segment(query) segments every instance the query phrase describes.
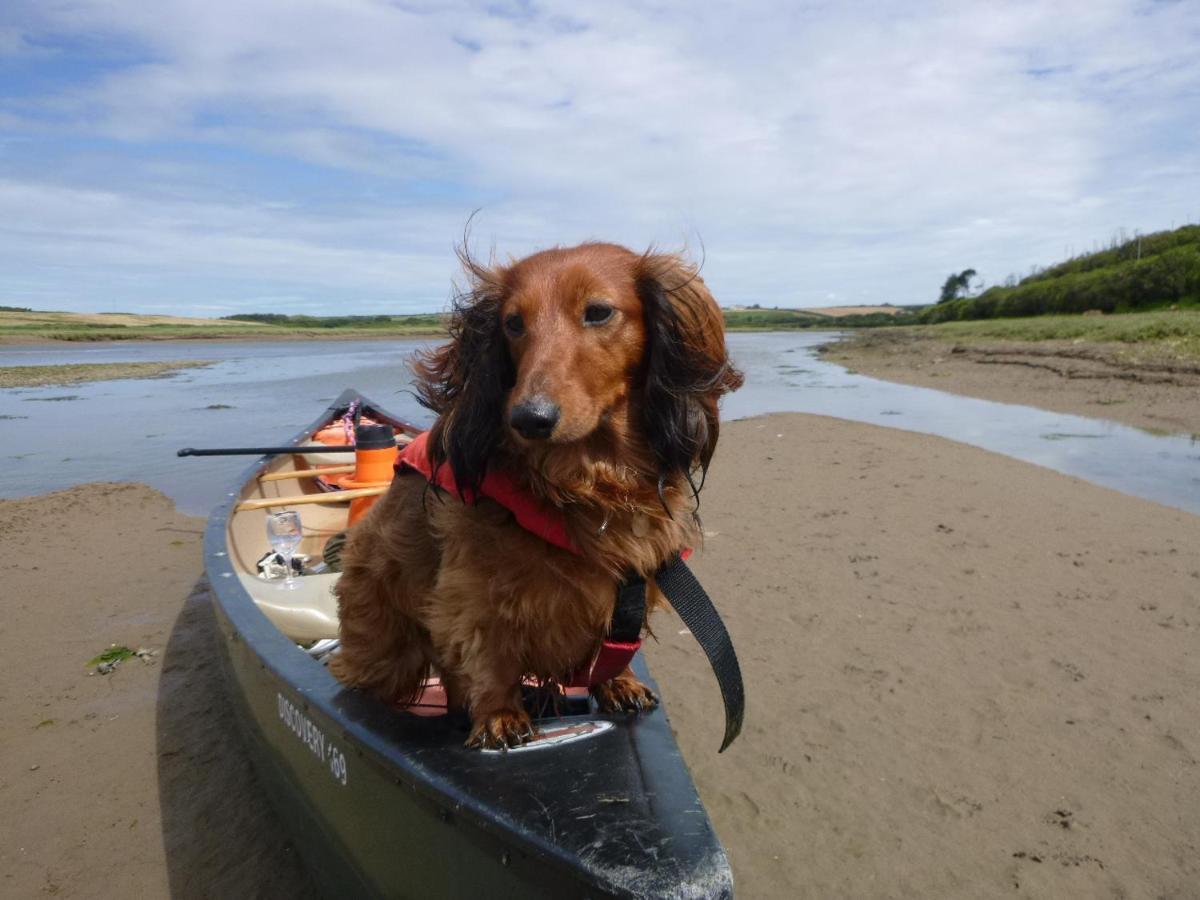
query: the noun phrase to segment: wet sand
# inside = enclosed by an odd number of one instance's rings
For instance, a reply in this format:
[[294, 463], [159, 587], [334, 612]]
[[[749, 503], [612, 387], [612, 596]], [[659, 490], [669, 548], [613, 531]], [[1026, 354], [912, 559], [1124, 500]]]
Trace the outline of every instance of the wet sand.
[[[720, 756], [721, 704], [702, 653], [670, 613], [658, 617], [648, 656], [688, 762], [733, 863], [740, 897], [1189, 897], [1200, 882], [1200, 603], [1200, 518], [940, 438], [791, 413], [728, 424], [703, 497], [707, 544], [693, 566], [725, 614], [741, 658], [748, 694], [746, 731]], [[0, 501], [0, 546], [7, 564], [5, 634], [11, 674], [0, 691], [0, 874], [0, 896], [305, 896], [306, 881], [238, 748], [214, 657], [212, 611], [200, 584], [200, 520], [179, 515], [164, 497], [141, 485], [92, 485], [31, 499]], [[89, 675], [85, 663], [113, 642], [159, 651], [151, 663], [130, 659], [109, 676]]]
[[936, 339], [916, 330], [860, 330], [845, 341], [824, 346], [820, 353], [826, 359], [872, 377], [1006, 403], [1031, 406], [1088, 417], [1108, 419], [1158, 433], [1200, 434], [1200, 365], [1156, 357], [1152, 348], [1115, 342], [1063, 341], [1013, 342], [958, 342]]

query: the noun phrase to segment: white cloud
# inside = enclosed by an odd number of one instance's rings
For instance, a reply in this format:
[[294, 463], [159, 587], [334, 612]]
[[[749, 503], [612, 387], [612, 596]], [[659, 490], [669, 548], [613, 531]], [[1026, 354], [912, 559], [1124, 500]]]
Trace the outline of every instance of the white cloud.
[[[993, 281], [1124, 228], [1150, 230], [1200, 216], [1200, 173], [1195, 95], [1200, 87], [1200, 26], [1190, 3], [1147, 5], [1121, 0], [1051, 4], [630, 4], [521, 6], [502, 17], [477, 6], [262, 0], [242, 2], [85, 2], [27, 12], [24, 33], [2, 42], [24, 47], [53, 32], [114, 49], [116, 65], [7, 110], [8, 129], [42, 135], [100, 135], [165, 156], [151, 185], [124, 178], [25, 170], [0, 191], [0, 218], [9, 225], [0, 259], [4, 267], [84, 308], [94, 299], [89, 271], [134, 273], [156, 287], [218, 278], [233, 303], [280, 295], [368, 305], [394, 301], [425, 309], [444, 300], [452, 264], [449, 248], [473, 206], [485, 206], [476, 231], [506, 254], [592, 237], [671, 245], [699, 233], [708, 249], [707, 277], [724, 303], [819, 304], [829, 292], [846, 301], [926, 301], [949, 270], [972, 266]], [[282, 176], [236, 192], [220, 185], [219, 162], [174, 166], [168, 142], [192, 142], [316, 163], [356, 188], [342, 204], [317, 204]], [[53, 127], [32, 117], [37, 111], [54, 113]], [[129, 289], [117, 278], [103, 290]]]

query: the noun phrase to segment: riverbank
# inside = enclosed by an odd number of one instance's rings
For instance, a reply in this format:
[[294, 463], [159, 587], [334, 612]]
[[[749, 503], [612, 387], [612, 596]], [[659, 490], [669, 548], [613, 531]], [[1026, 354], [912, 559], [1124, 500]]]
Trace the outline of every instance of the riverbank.
[[50, 342], [83, 343], [126, 341], [239, 341], [359, 340], [374, 339], [383, 340], [445, 335], [445, 330], [436, 323], [436, 317], [428, 315], [391, 317], [391, 322], [355, 322], [346, 317], [326, 321], [323, 328], [320, 318], [303, 318], [303, 324], [276, 324], [253, 321], [112, 313], [85, 313], [18, 311], [0, 311], [0, 346]]
[[[132, 341], [218, 341], [393, 340], [415, 338], [446, 338], [445, 319], [439, 314], [381, 317], [382, 321], [364, 322], [362, 317], [276, 317], [287, 321], [275, 322], [120, 314], [17, 312], [0, 310], [0, 346], [36, 343], [90, 343]], [[856, 327], [865, 323], [881, 324], [905, 312], [898, 307], [848, 307], [819, 310], [740, 309], [723, 311], [727, 332], [754, 332]]]
[[26, 366], [0, 366], [0, 388], [17, 388], [75, 384], [98, 381], [169, 377], [185, 369], [211, 365], [210, 361], [172, 361], [166, 362], [73, 364]]
[[[953, 323], [942, 326], [862, 331], [820, 349], [823, 358], [872, 377], [1006, 403], [1010, 403], [1114, 421], [1159, 433], [1200, 434], [1200, 361], [1189, 335], [1142, 340], [1098, 339], [1091, 336], [1044, 338], [1006, 323]], [[1174, 313], [1175, 321], [1184, 321], [1200, 335], [1200, 313]], [[1087, 328], [1087, 321], [1074, 316], [1080, 327]], [[1036, 320], [1021, 320], [1028, 327], [1036, 327]]]
[[187, 341], [220, 343], [252, 341], [286, 342], [295, 341], [327, 341], [398, 340], [427, 337], [445, 338], [445, 330], [424, 328], [370, 329], [286, 329], [262, 330], [182, 328], [158, 327], [132, 330], [114, 329], [89, 329], [80, 331], [60, 330], [34, 330], [17, 332], [0, 330], [0, 351], [5, 346], [19, 346], [33, 344], [60, 343], [64, 345], [98, 343]]
[[[1200, 659], [1192, 652], [1200, 624], [1200, 518], [941, 438], [793, 413], [728, 423], [702, 497], [707, 540], [693, 566], [725, 615], [743, 666], [748, 694], [746, 731], [718, 757], [720, 699], [703, 655], [669, 612], [657, 617], [648, 656], [685, 755], [735, 869], [739, 895], [751, 897], [1016, 896], [1187, 896], [1200, 877]], [[212, 613], [199, 580], [202, 520], [179, 515], [159, 493], [138, 485], [89, 485], [39, 497], [0, 501], [0, 545], [7, 567], [6, 658], [15, 674], [1, 687], [0, 862], [5, 896], [304, 896], [305, 883], [279, 823], [267, 812], [238, 743], [214, 655]], [[150, 662], [130, 658], [108, 676], [90, 675], [86, 662], [113, 643], [156, 651]]]

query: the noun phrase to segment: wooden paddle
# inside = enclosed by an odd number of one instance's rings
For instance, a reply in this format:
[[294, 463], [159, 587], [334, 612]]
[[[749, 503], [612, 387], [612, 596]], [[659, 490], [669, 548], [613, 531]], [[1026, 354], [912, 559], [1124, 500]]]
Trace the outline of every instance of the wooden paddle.
[[260, 476], [259, 480], [263, 482], [322, 477], [320, 476], [354, 473], [356, 465], [351, 465], [332, 466], [316, 469], [270, 473]]
[[375, 487], [316, 494], [301, 495], [257, 500], [248, 500], [240, 503], [235, 507], [236, 511], [242, 511], [262, 509], [280, 506], [298, 505], [320, 503], [339, 503], [363, 497], [377, 496], [386, 492], [391, 485], [382, 485]]

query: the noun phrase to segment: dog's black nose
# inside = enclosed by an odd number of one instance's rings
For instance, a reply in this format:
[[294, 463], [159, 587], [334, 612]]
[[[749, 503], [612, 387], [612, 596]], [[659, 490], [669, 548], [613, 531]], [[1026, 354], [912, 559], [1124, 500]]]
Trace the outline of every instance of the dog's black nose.
[[513, 406], [510, 416], [510, 426], [526, 439], [543, 439], [549, 437], [560, 419], [560, 408], [544, 396], [537, 396]]

